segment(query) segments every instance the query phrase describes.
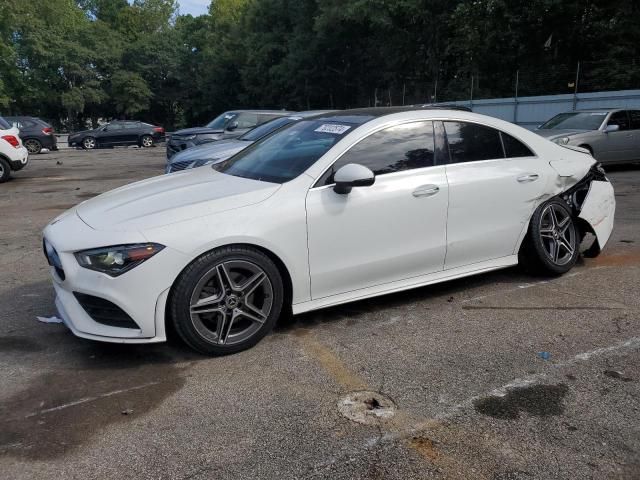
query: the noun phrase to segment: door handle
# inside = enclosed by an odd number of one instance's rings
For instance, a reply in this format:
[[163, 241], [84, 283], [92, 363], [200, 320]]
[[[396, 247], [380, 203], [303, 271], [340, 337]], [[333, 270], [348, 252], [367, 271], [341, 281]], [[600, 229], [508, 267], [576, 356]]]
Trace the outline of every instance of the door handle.
[[527, 174], [517, 177], [517, 181], [520, 183], [529, 183], [535, 181], [539, 178], [539, 174]]
[[437, 185], [424, 185], [419, 187], [415, 190], [412, 193], [414, 197], [425, 197], [432, 196], [438, 193], [440, 189]]

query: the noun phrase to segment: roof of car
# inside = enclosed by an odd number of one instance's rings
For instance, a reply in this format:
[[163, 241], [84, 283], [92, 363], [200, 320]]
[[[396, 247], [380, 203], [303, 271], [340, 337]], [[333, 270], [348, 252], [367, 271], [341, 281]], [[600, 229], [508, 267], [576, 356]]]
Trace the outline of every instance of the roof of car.
[[257, 109], [238, 109], [234, 110], [230, 110], [224, 113], [246, 113], [269, 114], [276, 114], [284, 116], [290, 114], [297, 113], [295, 111], [279, 110]]
[[436, 106], [432, 106], [413, 105], [409, 106], [385, 107], [363, 108], [330, 112], [312, 117], [314, 119], [320, 119], [328, 121], [340, 121], [357, 124], [363, 124], [375, 118], [402, 112], [425, 110], [446, 110], [451, 108]]
[[564, 113], [569, 113], [596, 112], [606, 112], [611, 111], [624, 110], [624, 109], [619, 107], [615, 108], [610, 108], [600, 107], [598, 108], [583, 109], [572, 111], [574, 112], [566, 112]]

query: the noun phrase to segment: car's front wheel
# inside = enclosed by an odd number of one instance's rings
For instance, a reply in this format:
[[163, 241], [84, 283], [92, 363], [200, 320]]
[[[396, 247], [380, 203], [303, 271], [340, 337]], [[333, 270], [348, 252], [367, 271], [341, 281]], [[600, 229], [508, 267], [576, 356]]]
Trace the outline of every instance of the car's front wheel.
[[83, 148], [88, 150], [96, 148], [96, 141], [94, 137], [85, 137], [82, 142], [82, 144]]
[[218, 249], [203, 255], [190, 264], [180, 275], [171, 291], [169, 309], [174, 328], [179, 335], [189, 346], [202, 353], [214, 355], [222, 355], [241, 351], [253, 346], [273, 328], [282, 310], [284, 294], [282, 277], [273, 261], [261, 251], [249, 247], [231, 246]]
[[560, 275], [570, 270], [575, 264], [579, 255], [579, 233], [571, 212], [566, 203], [556, 197], [546, 202], [536, 209], [531, 219], [528, 233], [520, 252], [520, 262], [530, 270], [538, 273], [550, 275]]
[[27, 139], [24, 141], [24, 145], [27, 149], [30, 155], [31, 154], [38, 154], [42, 151], [42, 146], [41, 142], [36, 139]]

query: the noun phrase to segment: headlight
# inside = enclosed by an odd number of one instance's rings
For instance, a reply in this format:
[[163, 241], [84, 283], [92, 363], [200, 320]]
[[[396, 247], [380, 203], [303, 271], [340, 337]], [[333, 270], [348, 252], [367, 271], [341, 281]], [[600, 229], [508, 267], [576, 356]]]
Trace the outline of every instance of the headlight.
[[569, 137], [562, 137], [552, 140], [552, 141], [557, 144], [560, 145], [565, 145], [569, 143], [570, 139]]
[[114, 246], [87, 250], [76, 252], [75, 256], [78, 262], [82, 267], [107, 274], [113, 277], [118, 276], [134, 268], [150, 258], [163, 249], [163, 245], [152, 243], [147, 244], [135, 244]]

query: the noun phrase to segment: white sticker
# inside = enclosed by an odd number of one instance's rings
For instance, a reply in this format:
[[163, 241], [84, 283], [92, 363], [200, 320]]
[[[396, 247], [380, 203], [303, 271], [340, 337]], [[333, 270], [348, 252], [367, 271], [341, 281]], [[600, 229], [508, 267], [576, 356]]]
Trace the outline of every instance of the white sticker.
[[316, 132], [336, 134], [341, 135], [352, 127], [346, 125], [332, 124], [324, 124], [314, 130]]

